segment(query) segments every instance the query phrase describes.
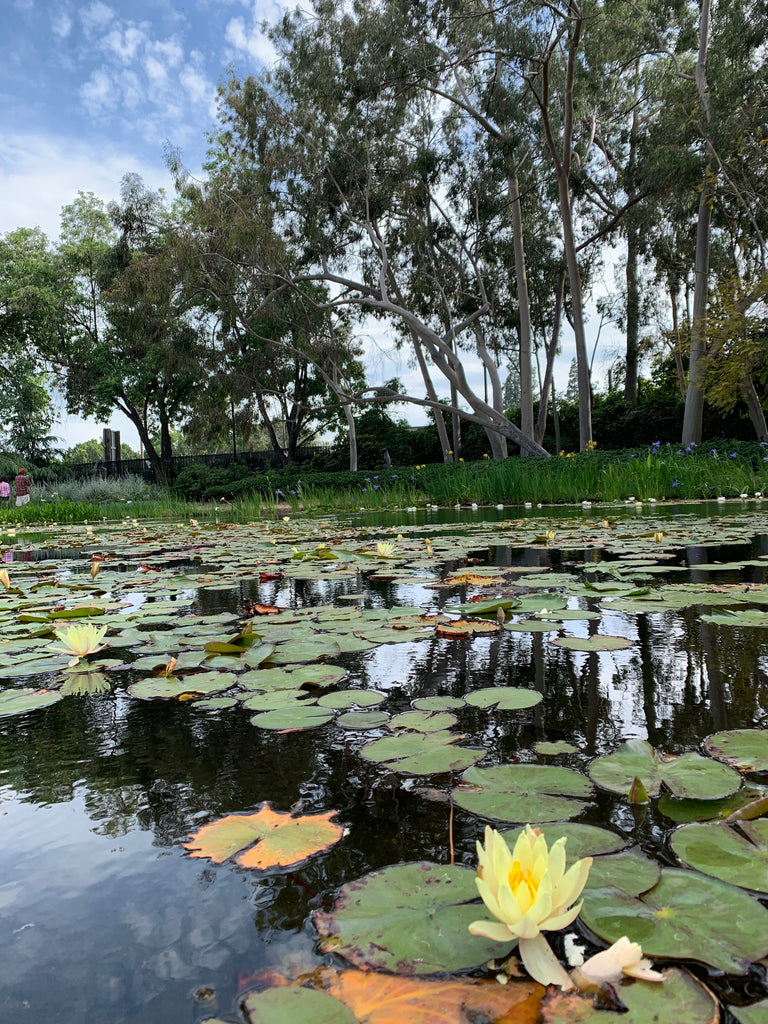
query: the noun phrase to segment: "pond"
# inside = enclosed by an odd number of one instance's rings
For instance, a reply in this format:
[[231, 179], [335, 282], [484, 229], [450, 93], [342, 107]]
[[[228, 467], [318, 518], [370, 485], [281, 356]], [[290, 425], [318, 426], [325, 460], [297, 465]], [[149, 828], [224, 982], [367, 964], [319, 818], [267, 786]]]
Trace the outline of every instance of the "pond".
[[[611, 1011], [629, 1006], [631, 1020], [740, 1021], [768, 1021], [768, 831], [767, 632], [768, 509], [755, 501], [712, 506], [628, 505], [574, 509], [407, 511], [376, 516], [279, 519], [248, 524], [121, 522], [0, 533], [4, 576], [0, 579], [0, 818], [0, 1019], [109, 1024], [322, 1020], [348, 979], [495, 978], [512, 947], [468, 936], [467, 922], [489, 916], [475, 896], [476, 845], [487, 824], [505, 834], [531, 822], [551, 841], [566, 834], [569, 859], [595, 854], [580, 917], [562, 933], [546, 932], [561, 963], [591, 954], [625, 934], [641, 942], [668, 980], [619, 985], [568, 1015], [536, 986], [513, 979], [493, 992], [522, 992], [528, 1009], [514, 1020], [621, 1020]], [[326, 1020], [465, 1020], [461, 1017], [386, 1016], [387, 995], [368, 990], [366, 1017], [352, 997]], [[399, 864], [418, 865], [438, 891], [450, 879], [458, 898], [414, 896], [413, 876], [392, 873]], [[65, 649], [83, 623], [106, 628], [95, 650], [81, 657]], [[296, 1004], [271, 996], [299, 978]]]

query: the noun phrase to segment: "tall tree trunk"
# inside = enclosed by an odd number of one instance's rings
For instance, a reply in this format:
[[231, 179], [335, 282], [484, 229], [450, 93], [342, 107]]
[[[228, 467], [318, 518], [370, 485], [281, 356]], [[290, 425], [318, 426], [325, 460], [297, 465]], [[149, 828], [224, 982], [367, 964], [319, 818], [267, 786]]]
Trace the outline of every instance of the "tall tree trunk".
[[534, 439], [534, 422], [532, 376], [532, 349], [530, 307], [525, 258], [521, 204], [517, 174], [514, 163], [508, 177], [508, 192], [512, 225], [519, 324], [519, 352], [521, 431], [528, 438]]
[[548, 397], [551, 389], [553, 401], [553, 412], [556, 430], [556, 452], [559, 452], [559, 422], [554, 402], [553, 368], [558, 346], [564, 294], [565, 276], [565, 271], [561, 271], [556, 294], [556, 302], [553, 320], [551, 344], [547, 347], [547, 355], [544, 379], [542, 383], [539, 410], [534, 439], [541, 445], [545, 434], [548, 408]]
[[[438, 399], [420, 341], [412, 331], [411, 333], [412, 343], [416, 357], [423, 379], [428, 400], [436, 402]], [[439, 409], [435, 408], [434, 412], [435, 420], [443, 461], [448, 463], [451, 459], [448, 453], [451, 447], [443, 416]]]
[[624, 396], [626, 403], [632, 408], [636, 408], [638, 395], [638, 368], [640, 301], [638, 275], [638, 243], [637, 230], [631, 210], [627, 217], [626, 295], [626, 354]]
[[[688, 379], [681, 444], [701, 443], [703, 421], [705, 362], [707, 339], [707, 318], [710, 239], [711, 201], [714, 194], [717, 173], [708, 160], [701, 189], [697, 226], [695, 262], [695, 280]], [[710, 0], [701, 0], [699, 31], [699, 46], [695, 74], [696, 84], [706, 123], [711, 123], [711, 108], [706, 73], [710, 7]]]
[[759, 441], [768, 441], [768, 427], [765, 416], [759, 396], [755, 388], [752, 376], [747, 374], [741, 384], [741, 391], [748, 408], [749, 416]]
[[669, 283], [669, 287], [675, 345], [673, 354], [678, 382], [680, 390], [681, 397], [685, 402], [687, 386], [680, 347], [680, 339], [679, 318], [677, 294], [677, 282], [670, 277]]
[[[488, 351], [485, 341], [484, 332], [480, 324], [475, 324], [476, 347], [477, 351], [491, 384], [492, 399], [491, 404], [494, 409], [503, 414], [503, 391], [498, 372], [498, 367]], [[501, 460], [506, 459], [508, 455], [506, 439], [496, 431], [485, 429], [492, 448], [494, 460]], [[532, 434], [525, 434], [530, 438]], [[530, 365], [529, 367], [529, 380], [530, 378]]]

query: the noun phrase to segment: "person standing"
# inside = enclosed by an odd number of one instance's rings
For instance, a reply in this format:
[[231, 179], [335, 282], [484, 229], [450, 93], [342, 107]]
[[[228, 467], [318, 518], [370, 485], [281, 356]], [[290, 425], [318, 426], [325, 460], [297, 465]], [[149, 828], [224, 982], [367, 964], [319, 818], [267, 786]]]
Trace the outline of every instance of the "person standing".
[[10, 485], [8, 481], [3, 478], [0, 481], [0, 507], [7, 507], [10, 503]]
[[14, 486], [16, 497], [16, 507], [27, 504], [30, 500], [30, 494], [31, 480], [22, 466], [19, 470], [17, 475], [14, 480]]

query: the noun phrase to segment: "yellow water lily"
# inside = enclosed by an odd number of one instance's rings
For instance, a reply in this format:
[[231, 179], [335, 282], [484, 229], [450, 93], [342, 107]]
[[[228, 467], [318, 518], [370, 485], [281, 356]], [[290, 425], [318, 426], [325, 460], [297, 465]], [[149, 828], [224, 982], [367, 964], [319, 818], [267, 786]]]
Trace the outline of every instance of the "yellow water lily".
[[643, 957], [643, 952], [640, 944], [630, 941], [627, 936], [623, 936], [610, 947], [592, 956], [579, 968], [574, 973], [575, 978], [581, 988], [591, 985], [615, 984], [627, 976], [653, 982], [661, 982], [665, 979], [662, 974], [652, 969], [651, 961]]
[[9, 575], [6, 569], [3, 568], [0, 572], [0, 584], [7, 590], [11, 590], [11, 585]]
[[476, 884], [484, 904], [496, 920], [480, 920], [469, 925], [470, 933], [502, 942], [518, 939], [521, 958], [529, 974], [542, 984], [557, 984], [567, 990], [573, 988], [573, 981], [554, 956], [541, 932], [562, 929], [573, 922], [581, 909], [581, 903], [575, 903], [584, 888], [592, 862], [591, 857], [579, 860], [565, 871], [565, 836], [548, 848], [546, 838], [527, 824], [511, 851], [501, 834], [488, 826], [485, 831], [485, 847], [477, 842], [479, 863]]
[[48, 650], [70, 654], [74, 656], [70, 664], [76, 664], [79, 659], [103, 649], [106, 645], [100, 644], [107, 631], [107, 625], [99, 627], [89, 623], [82, 625], [75, 625], [61, 629], [57, 633], [57, 640], [63, 646], [49, 645]]
[[390, 541], [378, 541], [376, 544], [376, 551], [379, 556], [384, 557], [388, 557], [392, 556], [395, 549], [394, 543]]

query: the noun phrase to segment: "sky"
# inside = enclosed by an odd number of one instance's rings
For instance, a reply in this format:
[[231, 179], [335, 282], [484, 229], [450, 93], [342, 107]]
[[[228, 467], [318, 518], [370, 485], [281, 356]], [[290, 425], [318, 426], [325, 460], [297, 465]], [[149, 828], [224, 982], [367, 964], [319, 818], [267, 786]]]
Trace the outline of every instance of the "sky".
[[[207, 146], [206, 134], [216, 126], [216, 87], [232, 70], [241, 74], [255, 73], [275, 61], [275, 53], [261, 26], [278, 20], [284, 8], [275, 0], [18, 0], [0, 0], [0, 235], [20, 227], [39, 226], [51, 239], [58, 235], [60, 210], [81, 191], [92, 192], [106, 201], [118, 197], [121, 178], [128, 172], [138, 172], [149, 187], [173, 190], [164, 155], [168, 145], [180, 151], [183, 164], [193, 174], [199, 173]], [[102, 426], [121, 430], [121, 439], [138, 449], [137, 432], [127, 419], [116, 413], [108, 424], [71, 417], [63, 410], [54, 431], [66, 447], [101, 434]], [[370, 338], [368, 377], [373, 384], [398, 376], [422, 394], [417, 377], [403, 360], [392, 359]], [[421, 412], [407, 413], [412, 422], [424, 422]]]

